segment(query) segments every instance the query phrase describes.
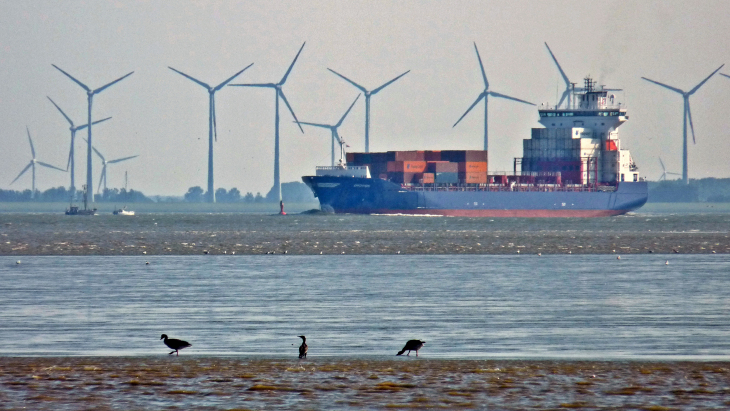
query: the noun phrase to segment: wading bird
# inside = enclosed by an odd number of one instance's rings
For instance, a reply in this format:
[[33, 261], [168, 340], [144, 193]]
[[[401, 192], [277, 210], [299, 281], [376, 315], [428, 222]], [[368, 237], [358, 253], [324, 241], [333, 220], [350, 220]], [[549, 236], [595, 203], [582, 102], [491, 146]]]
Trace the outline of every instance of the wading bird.
[[171, 349], [175, 351], [169, 352], [169, 356], [176, 352], [179, 357], [179, 350], [192, 346], [192, 345], [185, 341], [177, 339], [170, 339], [166, 334], [162, 334], [160, 338], [164, 340], [165, 345], [167, 345]]
[[302, 335], [298, 337], [301, 338], [302, 338], [303, 341], [300, 347], [299, 348], [299, 358], [306, 358], [307, 354], [308, 347], [306, 343], [306, 337], [303, 335]]
[[416, 353], [417, 358], [418, 356], [418, 352], [423, 346], [426, 342], [425, 341], [417, 340], [409, 340], [405, 345], [403, 349], [397, 353], [398, 356], [402, 355], [405, 351], [408, 351], [407, 356], [409, 356], [410, 352], [411, 351], [415, 351]]

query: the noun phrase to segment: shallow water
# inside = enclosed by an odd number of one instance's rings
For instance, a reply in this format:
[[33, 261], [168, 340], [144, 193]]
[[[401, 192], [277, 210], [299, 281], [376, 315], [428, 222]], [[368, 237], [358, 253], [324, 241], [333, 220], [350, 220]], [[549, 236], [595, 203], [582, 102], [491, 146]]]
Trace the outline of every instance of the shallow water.
[[0, 356], [127, 356], [166, 355], [168, 351], [159, 338], [161, 333], [193, 343], [181, 355], [268, 357], [295, 357], [302, 333], [308, 337], [309, 357], [391, 357], [407, 339], [418, 338], [427, 341], [420, 357], [460, 359], [476, 358], [553, 359], [730, 360], [730, 258], [726, 255], [625, 255], [619, 261], [615, 255], [491, 256], [367, 256], [205, 256], [39, 256], [0, 259]]

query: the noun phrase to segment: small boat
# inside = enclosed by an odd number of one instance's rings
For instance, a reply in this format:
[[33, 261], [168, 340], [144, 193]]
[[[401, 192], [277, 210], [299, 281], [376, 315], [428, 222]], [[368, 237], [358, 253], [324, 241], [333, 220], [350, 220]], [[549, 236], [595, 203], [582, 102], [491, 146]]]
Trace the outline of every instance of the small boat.
[[65, 215], [96, 215], [97, 211], [97, 208], [88, 209], [87, 205], [86, 194], [86, 185], [83, 186], [84, 190], [83, 196], [84, 200], [84, 207], [85, 208], [81, 209], [77, 206], [70, 204], [69, 208], [65, 211]]
[[135, 212], [130, 210], [127, 210], [125, 205], [124, 207], [119, 209], [115, 209], [113, 212], [114, 215], [121, 215], [130, 216], [135, 215]]

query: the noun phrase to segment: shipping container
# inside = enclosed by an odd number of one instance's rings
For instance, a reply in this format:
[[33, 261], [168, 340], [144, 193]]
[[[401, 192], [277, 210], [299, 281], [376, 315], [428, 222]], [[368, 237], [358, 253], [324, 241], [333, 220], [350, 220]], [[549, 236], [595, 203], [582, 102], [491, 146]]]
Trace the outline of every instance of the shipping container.
[[411, 173], [395, 172], [391, 172], [387, 174], [389, 180], [395, 183], [406, 184], [410, 184], [419, 183], [423, 176], [423, 173]]
[[355, 154], [357, 153], [348, 153], [350, 152], [346, 153], [346, 162], [349, 163], [354, 163], [355, 161]]
[[441, 172], [457, 172], [459, 171], [458, 167], [458, 163], [449, 162], [445, 161], [440, 161], [438, 162], [427, 162], [427, 171], [432, 173]]
[[440, 150], [438, 151], [426, 151], [425, 154], [425, 161], [442, 161], [441, 155], [441, 151]]
[[487, 173], [487, 162], [459, 162], [458, 165], [458, 171], [462, 173], [469, 172], [482, 172]]
[[433, 184], [435, 181], [435, 174], [433, 173], [423, 173], [423, 180], [422, 178], [423, 184]]
[[459, 180], [467, 184], [487, 184], [487, 172], [464, 172], [459, 174]]
[[434, 176], [435, 184], [458, 184], [459, 180], [459, 172], [436, 172]]
[[421, 173], [426, 171], [426, 161], [389, 161], [387, 164], [387, 172], [398, 172]]

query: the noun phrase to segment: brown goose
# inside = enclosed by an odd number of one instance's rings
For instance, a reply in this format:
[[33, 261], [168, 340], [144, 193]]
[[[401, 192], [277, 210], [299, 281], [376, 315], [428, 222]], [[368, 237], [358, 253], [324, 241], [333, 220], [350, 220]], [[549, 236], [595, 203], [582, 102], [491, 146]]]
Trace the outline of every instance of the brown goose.
[[408, 351], [407, 357], [408, 355], [409, 357], [410, 351], [415, 351], [416, 353], [417, 358], [418, 356], [418, 350], [420, 350], [426, 342], [425, 341], [417, 340], [409, 340], [405, 345], [403, 349], [397, 353], [398, 356], [402, 355], [405, 351]]
[[192, 346], [191, 344], [185, 341], [177, 339], [170, 339], [166, 334], [162, 334], [160, 338], [164, 340], [165, 345], [167, 345], [171, 349], [175, 351], [169, 352], [169, 356], [176, 352], [179, 357], [179, 350]]
[[303, 334], [298, 338], [302, 338], [303, 342], [299, 348], [299, 358], [306, 358], [308, 349], [308, 347], [306, 343], [306, 338]]

